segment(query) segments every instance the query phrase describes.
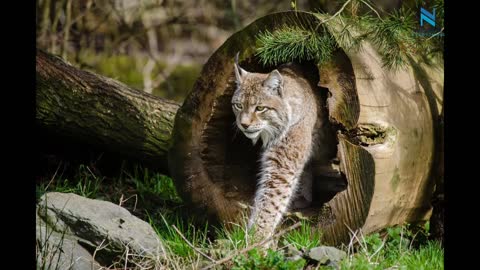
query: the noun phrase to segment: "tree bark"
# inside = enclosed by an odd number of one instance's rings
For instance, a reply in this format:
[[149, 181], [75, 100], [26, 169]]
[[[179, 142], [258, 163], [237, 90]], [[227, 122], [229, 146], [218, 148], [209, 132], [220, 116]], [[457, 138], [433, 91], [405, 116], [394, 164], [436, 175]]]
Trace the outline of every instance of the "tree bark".
[[[364, 42], [361, 49], [355, 52], [339, 49], [328, 64], [304, 64], [313, 72], [317, 73], [319, 93], [325, 95], [331, 125], [336, 136], [336, 156], [339, 160], [337, 177], [318, 176], [314, 181], [325, 188], [313, 192], [315, 204], [301, 213], [316, 219], [316, 228], [323, 230], [323, 241], [332, 244], [348, 243], [352, 232], [358, 230], [368, 233], [393, 225], [427, 220], [431, 214], [430, 201], [435, 183], [431, 175], [435, 149], [436, 120], [443, 104], [443, 62], [434, 67], [428, 66], [416, 59], [412, 59], [410, 66], [403, 70], [390, 71], [383, 68], [381, 58], [372, 44]], [[308, 28], [312, 31], [325, 31], [319, 25], [320, 19], [312, 14], [294, 11], [271, 14], [257, 20], [232, 36], [210, 57], [193, 89], [176, 115], [172, 147], [169, 153], [169, 168], [178, 190], [186, 202], [199, 210], [199, 214], [223, 222], [240, 222], [245, 206], [252, 205], [257, 179], [260, 150], [235, 129], [235, 121], [230, 102], [234, 89], [233, 58], [240, 51], [240, 64], [246, 71], [267, 73], [276, 67], [263, 67], [255, 54], [256, 35], [260, 32], [268, 31], [272, 32], [286, 25]]]
[[166, 155], [169, 148], [174, 118], [179, 105], [175, 103], [131, 88], [115, 80], [77, 69], [57, 57], [37, 49], [36, 64], [36, 124], [44, 130], [54, 134], [97, 146], [103, 149], [162, 168], [167, 168], [167, 160]]

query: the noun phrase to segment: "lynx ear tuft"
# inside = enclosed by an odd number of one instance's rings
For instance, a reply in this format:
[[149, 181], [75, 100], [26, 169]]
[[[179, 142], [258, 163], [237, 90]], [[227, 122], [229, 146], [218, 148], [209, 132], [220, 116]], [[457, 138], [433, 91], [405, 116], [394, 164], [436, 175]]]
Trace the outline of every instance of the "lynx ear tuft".
[[243, 80], [242, 80], [245, 75], [249, 73], [248, 72], [241, 68], [238, 63], [239, 53], [238, 51], [235, 57], [234, 66], [236, 80], [237, 84], [241, 84]]
[[263, 86], [268, 88], [272, 90], [272, 91], [276, 91], [277, 94], [278, 92], [278, 95], [282, 96], [283, 82], [283, 78], [279, 71], [276, 69], [272, 71], [267, 78], [263, 83]]

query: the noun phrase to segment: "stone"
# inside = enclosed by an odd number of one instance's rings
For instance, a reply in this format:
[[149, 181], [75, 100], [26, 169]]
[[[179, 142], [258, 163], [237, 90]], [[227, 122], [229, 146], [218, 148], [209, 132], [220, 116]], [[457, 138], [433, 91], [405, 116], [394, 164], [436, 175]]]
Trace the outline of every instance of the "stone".
[[58, 269], [81, 270], [98, 270], [102, 269], [100, 265], [86, 249], [79, 244], [75, 236], [55, 231], [46, 225], [41, 218], [37, 216], [36, 236], [37, 242], [37, 269]]
[[334, 247], [326, 246], [321, 246], [319, 247], [315, 247], [309, 250], [307, 254], [310, 259], [317, 261], [321, 264], [328, 264], [335, 265], [339, 263], [342, 259], [346, 257], [347, 253]]
[[304, 255], [302, 251], [299, 250], [292, 245], [287, 245], [287, 247], [285, 250], [286, 259], [288, 260], [295, 261], [300, 259], [303, 258]]
[[71, 193], [50, 192], [45, 194], [39, 201], [37, 212], [40, 218], [46, 221], [47, 225], [57, 232], [64, 232], [69, 236], [74, 236], [77, 241], [90, 250], [94, 250], [101, 245], [102, 249], [95, 255], [101, 263], [110, 260], [116, 255], [121, 255], [128, 248], [128, 252], [143, 257], [159, 258], [165, 252], [159, 238], [151, 226], [146, 222], [132, 215], [125, 209], [115, 204], [105, 201], [90, 199]]

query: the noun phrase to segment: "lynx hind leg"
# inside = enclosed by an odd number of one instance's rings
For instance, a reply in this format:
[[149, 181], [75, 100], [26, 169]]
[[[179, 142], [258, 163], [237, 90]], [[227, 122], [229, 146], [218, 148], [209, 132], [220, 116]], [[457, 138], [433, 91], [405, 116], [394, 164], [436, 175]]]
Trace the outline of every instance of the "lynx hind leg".
[[313, 174], [310, 166], [307, 166], [303, 172], [300, 179], [296, 193], [296, 195], [292, 202], [291, 206], [291, 210], [302, 209], [306, 208], [310, 206], [312, 202], [312, 190]]

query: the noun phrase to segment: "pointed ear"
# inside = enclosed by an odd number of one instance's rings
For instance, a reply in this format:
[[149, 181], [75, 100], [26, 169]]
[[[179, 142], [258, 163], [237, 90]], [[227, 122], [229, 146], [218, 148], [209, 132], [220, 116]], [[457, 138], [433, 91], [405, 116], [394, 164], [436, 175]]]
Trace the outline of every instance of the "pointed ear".
[[283, 78], [279, 71], [276, 69], [272, 71], [267, 78], [263, 83], [263, 86], [272, 90], [272, 91], [276, 91], [277, 94], [278, 92], [278, 95], [282, 96], [283, 82]]
[[237, 84], [241, 84], [242, 83], [242, 79], [248, 72], [241, 68], [238, 63], [239, 53], [240, 52], [237, 52], [234, 63], [235, 75]]

